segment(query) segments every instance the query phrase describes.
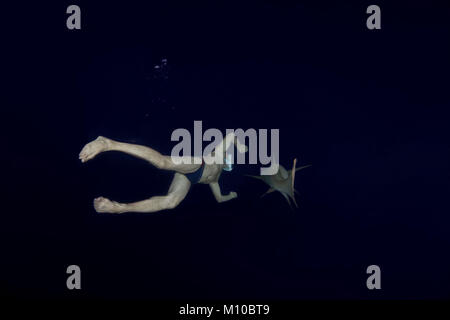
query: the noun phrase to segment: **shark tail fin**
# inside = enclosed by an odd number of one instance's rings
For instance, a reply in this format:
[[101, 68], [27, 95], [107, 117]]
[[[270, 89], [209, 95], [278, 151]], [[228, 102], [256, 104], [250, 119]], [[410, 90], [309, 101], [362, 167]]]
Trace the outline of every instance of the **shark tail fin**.
[[296, 201], [295, 196], [291, 196], [293, 197], [291, 198], [293, 201], [296, 207], [297, 209], [298, 207], [298, 205]]
[[288, 204], [292, 211], [294, 208], [292, 206], [290, 198], [288, 195], [282, 192], [281, 193], [285, 198], [288, 203]]

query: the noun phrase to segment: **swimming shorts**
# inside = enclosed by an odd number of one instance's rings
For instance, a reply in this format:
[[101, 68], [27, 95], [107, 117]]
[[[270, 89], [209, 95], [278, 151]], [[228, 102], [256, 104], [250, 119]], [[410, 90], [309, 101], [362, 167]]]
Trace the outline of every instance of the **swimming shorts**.
[[201, 167], [195, 171], [191, 173], [185, 174], [185, 175], [189, 180], [192, 184], [194, 184], [198, 183], [202, 176], [204, 168], [204, 163], [202, 163]]

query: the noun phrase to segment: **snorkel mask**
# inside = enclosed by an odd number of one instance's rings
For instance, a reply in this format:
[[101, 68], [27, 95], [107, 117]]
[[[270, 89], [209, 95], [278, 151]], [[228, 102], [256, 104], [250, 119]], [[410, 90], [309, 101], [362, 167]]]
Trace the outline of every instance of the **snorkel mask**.
[[224, 160], [225, 160], [225, 164], [224, 165], [223, 170], [228, 171], [232, 171], [233, 167], [233, 158], [232, 154], [227, 154]]

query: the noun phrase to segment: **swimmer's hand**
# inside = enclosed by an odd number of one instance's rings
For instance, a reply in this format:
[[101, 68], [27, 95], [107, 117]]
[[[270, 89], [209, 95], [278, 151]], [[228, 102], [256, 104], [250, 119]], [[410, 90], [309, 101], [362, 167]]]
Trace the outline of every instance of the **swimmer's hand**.
[[240, 153], [246, 153], [248, 151], [248, 147], [244, 144], [241, 143], [237, 137], [235, 137], [234, 143], [237, 149]]
[[221, 192], [218, 182], [214, 182], [209, 184], [213, 193], [214, 196], [217, 202], [221, 203], [224, 202], [237, 198], [237, 193], [233, 191], [225, 195], [222, 195]]
[[232, 191], [233, 192], [230, 192], [228, 196], [229, 198], [229, 200], [236, 198], [238, 197], [236, 196], [238, 196], [236, 192]]
[[246, 145], [242, 145], [240, 143], [237, 147], [238, 151], [241, 153], [246, 153], [248, 151], [248, 147]]

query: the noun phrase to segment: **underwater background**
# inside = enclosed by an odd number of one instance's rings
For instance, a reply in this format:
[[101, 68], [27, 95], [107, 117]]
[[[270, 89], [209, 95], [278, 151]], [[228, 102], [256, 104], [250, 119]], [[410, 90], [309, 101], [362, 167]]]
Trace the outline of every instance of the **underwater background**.
[[[449, 211], [450, 146], [448, 136], [450, 8], [437, 2], [379, 2], [382, 12], [382, 30], [369, 30], [365, 27], [367, 2], [324, 3], [308, 2], [187, 3], [79, 2], [82, 13], [82, 29], [76, 32], [65, 27], [67, 0], [52, 4], [31, 4], [23, 8], [11, 4], [5, 63], [7, 104], [1, 116], [9, 121], [2, 128], [6, 163], [4, 202], [1, 218], [2, 271], [0, 278], [1, 294], [7, 297], [157, 299], [375, 299], [450, 298]], [[238, 165], [230, 172], [222, 172], [221, 183], [225, 192], [236, 191], [239, 198], [218, 205], [207, 185], [194, 185], [183, 202], [173, 210], [156, 213], [112, 215], [95, 213], [91, 202], [101, 195], [120, 202], [132, 202], [167, 193], [173, 175], [125, 154], [109, 151], [82, 165], [77, 156], [83, 145], [101, 135], [124, 142], [144, 144], [168, 155], [175, 144], [169, 138], [175, 128], [193, 129], [194, 120], [203, 120], [203, 128], [280, 129], [280, 163], [289, 169], [295, 157], [299, 166], [313, 164], [296, 175], [299, 209], [292, 210], [279, 192], [260, 197], [269, 187], [244, 175], [258, 173], [259, 165]], [[81, 266], [82, 290], [75, 292], [66, 289], [66, 267], [72, 264]], [[373, 264], [381, 266], [381, 290], [366, 290], [366, 267]]]

